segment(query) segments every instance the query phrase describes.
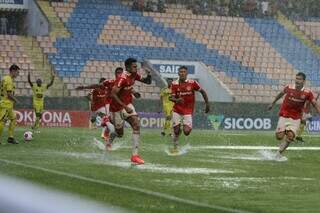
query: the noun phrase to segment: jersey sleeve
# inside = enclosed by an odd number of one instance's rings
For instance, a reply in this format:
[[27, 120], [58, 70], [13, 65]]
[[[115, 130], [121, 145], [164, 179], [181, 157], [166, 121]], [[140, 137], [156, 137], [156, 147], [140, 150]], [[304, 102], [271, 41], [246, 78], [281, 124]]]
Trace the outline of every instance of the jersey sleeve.
[[48, 84], [43, 84], [43, 92], [47, 91], [48, 87]]
[[104, 86], [102, 87], [109, 88], [110, 87], [111, 81], [109, 80], [105, 80], [106, 81], [103, 81], [102, 85]]
[[31, 88], [34, 94], [35, 90], [35, 84], [33, 84]]
[[286, 94], [288, 92], [289, 86], [290, 85], [286, 85], [283, 89], [282, 92]]
[[142, 79], [142, 77], [138, 72], [135, 77], [135, 80], [139, 80], [138, 81]]
[[196, 81], [195, 82], [194, 80], [193, 85], [194, 90], [198, 91], [198, 90], [202, 89], [201, 88], [200, 84]]
[[177, 86], [173, 85], [172, 85], [171, 89], [171, 93], [172, 97], [176, 97], [177, 99], [178, 95], [178, 91]]
[[126, 81], [126, 79], [122, 77], [121, 77], [116, 80], [116, 84], [115, 84], [118, 88], [122, 88], [125, 87]]
[[310, 91], [308, 97], [307, 101], [308, 100], [309, 102], [313, 102], [311, 101], [315, 100], [315, 98], [314, 93]]

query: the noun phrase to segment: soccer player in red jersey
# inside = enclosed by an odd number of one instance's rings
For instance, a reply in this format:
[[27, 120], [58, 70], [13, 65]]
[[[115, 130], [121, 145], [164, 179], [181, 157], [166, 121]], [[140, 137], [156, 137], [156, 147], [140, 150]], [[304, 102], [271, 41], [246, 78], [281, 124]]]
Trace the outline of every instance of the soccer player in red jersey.
[[106, 140], [106, 149], [110, 150], [111, 148], [111, 144], [109, 140], [109, 134], [113, 133], [114, 131], [114, 125], [111, 123], [109, 118], [110, 114], [110, 105], [112, 104], [111, 91], [115, 83], [117, 78], [120, 77], [123, 72], [123, 68], [119, 67], [115, 69], [115, 79], [107, 80], [103, 79], [105, 80], [100, 79], [100, 83], [98, 84], [94, 84], [86, 86], [80, 86], [75, 89], [79, 90], [88, 89], [93, 89], [93, 91], [95, 91], [96, 96], [95, 100], [93, 97], [94, 106], [96, 107], [92, 108], [91, 106], [91, 110], [98, 109], [98, 113], [101, 113], [100, 116], [102, 119], [101, 126], [104, 127], [103, 132], [104, 139]]
[[285, 137], [285, 140], [280, 144], [279, 149], [277, 153], [277, 157], [281, 159], [282, 154], [294, 139], [297, 131], [299, 127], [302, 116], [304, 106], [308, 100], [316, 109], [320, 114], [320, 106], [317, 102], [312, 92], [304, 87], [306, 76], [304, 73], [300, 72], [296, 74], [295, 85], [287, 85], [275, 98], [273, 102], [269, 105], [268, 109], [271, 110], [274, 106], [276, 102], [284, 96], [285, 96], [280, 109], [278, 123], [276, 131], [276, 138], [282, 141]]
[[147, 72], [147, 76], [143, 77], [137, 73], [137, 60], [133, 58], [128, 58], [125, 62], [125, 67], [126, 71], [116, 80], [115, 85], [112, 90], [112, 95], [113, 99], [112, 104], [110, 110], [111, 110], [112, 120], [115, 126], [116, 132], [120, 138], [123, 134], [124, 120], [128, 122], [132, 128], [133, 132], [133, 136], [132, 153], [131, 162], [135, 164], [143, 164], [144, 160], [139, 156], [138, 152], [140, 137], [140, 125], [138, 116], [132, 103], [133, 99], [132, 95], [134, 91], [133, 90], [133, 86], [136, 80], [146, 84], [151, 84], [151, 76], [148, 70]]
[[207, 114], [210, 110], [210, 106], [208, 100], [207, 94], [201, 87], [197, 81], [193, 80], [187, 79], [188, 71], [186, 66], [181, 66], [178, 71], [179, 79], [173, 82], [171, 86], [172, 96], [171, 94], [170, 100], [174, 102], [172, 118], [173, 126], [173, 133], [174, 131], [173, 140], [174, 148], [172, 152], [174, 154], [178, 154], [178, 140], [181, 133], [181, 121], [182, 119], [183, 131], [184, 135], [187, 136], [191, 133], [192, 127], [192, 115], [194, 110], [195, 100], [195, 91], [200, 92], [205, 102], [205, 108], [204, 110]]
[[[312, 118], [311, 111], [311, 105], [309, 101], [308, 100], [305, 104], [303, 111], [303, 113], [300, 126], [297, 132], [297, 134], [296, 138], [295, 138], [297, 142], [303, 143], [305, 142], [302, 137], [302, 135], [304, 131], [307, 121], [308, 120]], [[320, 94], [313, 92], [313, 94], [316, 100], [318, 100]]]
[[[98, 87], [99, 88], [92, 89], [88, 95], [88, 99], [90, 100], [90, 107], [91, 113], [90, 120], [92, 125], [96, 123], [97, 117], [103, 118], [102, 117], [107, 114], [109, 114], [106, 112], [110, 110], [106, 108], [110, 103], [108, 100], [106, 91], [104, 88]], [[105, 81], [107, 79], [103, 78], [100, 78], [99, 83], [101, 83]]]

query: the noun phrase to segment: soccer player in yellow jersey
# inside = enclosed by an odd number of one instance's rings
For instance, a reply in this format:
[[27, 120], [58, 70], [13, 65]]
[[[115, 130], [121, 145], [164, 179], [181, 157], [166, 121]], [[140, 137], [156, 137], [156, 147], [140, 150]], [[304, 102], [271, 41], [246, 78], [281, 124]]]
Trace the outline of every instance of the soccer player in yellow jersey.
[[51, 79], [51, 80], [49, 84], [43, 84], [42, 80], [41, 79], [37, 79], [35, 84], [32, 83], [30, 77], [30, 73], [28, 73], [28, 81], [32, 89], [33, 93], [33, 108], [35, 112], [36, 116], [36, 120], [33, 127], [31, 128], [34, 130], [38, 129], [40, 126], [40, 122], [44, 108], [44, 94], [53, 84], [55, 75], [52, 72]]
[[[165, 120], [161, 134], [163, 136], [165, 136], [167, 132], [167, 131], [171, 131], [171, 127], [172, 111], [174, 103], [175, 102], [170, 101], [169, 98], [171, 95], [171, 85], [173, 81], [173, 79], [169, 78], [167, 80], [167, 87], [162, 88], [160, 92], [160, 98], [163, 109], [163, 112], [165, 116]], [[169, 134], [171, 134], [170, 132]]]
[[10, 121], [8, 132], [8, 138], [7, 142], [13, 144], [18, 144], [18, 143], [14, 138], [14, 132], [16, 125], [16, 115], [13, 109], [14, 105], [17, 101], [18, 100], [14, 97], [15, 85], [13, 80], [19, 75], [19, 72], [20, 68], [16, 65], [14, 64], [10, 66], [9, 71], [9, 75], [7, 75], [2, 79], [1, 84], [1, 90], [0, 111], [0, 138], [1, 136], [5, 125], [8, 120]]

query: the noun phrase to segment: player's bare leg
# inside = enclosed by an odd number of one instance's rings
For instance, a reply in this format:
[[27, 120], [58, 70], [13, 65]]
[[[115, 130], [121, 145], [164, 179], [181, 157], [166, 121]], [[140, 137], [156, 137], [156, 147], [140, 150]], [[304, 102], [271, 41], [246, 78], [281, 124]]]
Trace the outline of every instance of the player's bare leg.
[[[295, 135], [292, 131], [280, 132], [279, 133], [276, 133], [276, 137], [278, 140], [283, 140], [280, 145], [279, 145], [278, 154], [280, 157], [282, 154], [287, 149], [287, 147], [289, 147], [290, 143], [293, 142]], [[285, 139], [284, 141], [283, 139]]]
[[187, 136], [191, 133], [192, 129], [191, 127], [187, 125], [183, 125], [183, 131], [185, 136]]
[[306, 124], [306, 120], [301, 120], [301, 122], [299, 128], [297, 132], [297, 134], [296, 138], [295, 138], [297, 142], [303, 143], [305, 142], [302, 137], [302, 135], [304, 131]]
[[172, 136], [173, 141], [173, 145], [174, 147], [173, 152], [178, 152], [179, 141], [179, 137], [181, 133], [181, 125], [179, 124], [173, 127], [173, 138]]
[[96, 128], [96, 115], [92, 115], [94, 116], [91, 116], [89, 123], [89, 129], [91, 130]]
[[127, 122], [129, 123], [132, 128], [133, 132], [132, 139], [132, 153], [131, 162], [135, 163], [136, 164], [144, 164], [144, 160], [140, 157], [138, 153], [140, 138], [140, 124], [139, 119], [137, 115], [134, 115], [127, 118]]
[[106, 150], [110, 151], [112, 148], [112, 142], [110, 139], [110, 135], [113, 134], [114, 134], [115, 130], [114, 125], [110, 122], [109, 117], [105, 115], [102, 119], [101, 125], [103, 128], [103, 132], [102, 130], [103, 137], [105, 141]]
[[36, 111], [35, 115], [36, 113], [36, 119], [34, 125], [32, 126], [32, 130], [33, 129], [35, 133], [39, 133], [41, 131], [37, 130], [40, 128], [40, 122], [42, 115], [42, 113], [37, 113]]

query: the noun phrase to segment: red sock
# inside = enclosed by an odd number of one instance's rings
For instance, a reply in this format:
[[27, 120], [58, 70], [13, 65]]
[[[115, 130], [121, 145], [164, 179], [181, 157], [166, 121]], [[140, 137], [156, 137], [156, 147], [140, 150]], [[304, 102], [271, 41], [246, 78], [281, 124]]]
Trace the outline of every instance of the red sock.
[[110, 123], [109, 117], [108, 116], [104, 116], [102, 119], [101, 126], [105, 127], [106, 126], [109, 121]]

